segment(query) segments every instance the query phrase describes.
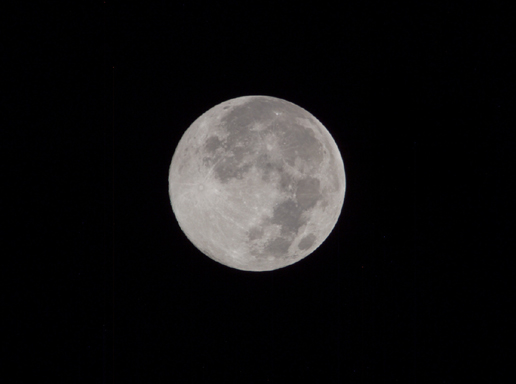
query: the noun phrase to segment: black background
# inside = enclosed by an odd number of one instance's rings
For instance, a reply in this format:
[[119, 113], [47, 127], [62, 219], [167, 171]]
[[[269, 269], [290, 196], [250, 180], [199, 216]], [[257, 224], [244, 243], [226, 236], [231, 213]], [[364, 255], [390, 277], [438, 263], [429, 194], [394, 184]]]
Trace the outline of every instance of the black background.
[[[507, 315], [514, 304], [514, 263], [509, 251], [512, 194], [508, 187], [514, 174], [508, 160], [514, 144], [515, 77], [516, 57], [511, 25], [515, 8], [487, 5], [385, 2], [379, 5], [363, 2], [287, 6], [273, 1], [217, 2], [144, 2], [138, 5], [103, 1], [69, 5], [32, 4], [4, 14], [2, 101], [4, 110], [1, 151], [9, 156], [3, 163], [4, 268], [2, 310], [5, 320], [2, 365], [15, 372], [8, 382], [125, 383], [268, 383], [463, 382], [470, 374], [500, 383], [514, 362], [514, 318]], [[183, 235], [172, 212], [168, 196], [168, 169], [176, 144], [192, 122], [215, 104], [243, 95], [267, 95], [286, 99], [308, 110], [329, 129], [340, 149], [346, 169], [347, 187], [342, 214], [332, 234], [311, 256], [289, 267], [272, 272], [252, 273], [227, 268], [202, 255]]]

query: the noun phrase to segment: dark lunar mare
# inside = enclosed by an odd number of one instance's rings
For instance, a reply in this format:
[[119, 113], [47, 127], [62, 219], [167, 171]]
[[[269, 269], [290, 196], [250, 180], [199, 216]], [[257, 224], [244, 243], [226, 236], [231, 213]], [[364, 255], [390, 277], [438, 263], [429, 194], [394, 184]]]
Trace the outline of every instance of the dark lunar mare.
[[316, 237], [314, 234], [310, 234], [306, 236], [299, 242], [298, 247], [301, 250], [305, 250], [311, 247], [316, 239]]

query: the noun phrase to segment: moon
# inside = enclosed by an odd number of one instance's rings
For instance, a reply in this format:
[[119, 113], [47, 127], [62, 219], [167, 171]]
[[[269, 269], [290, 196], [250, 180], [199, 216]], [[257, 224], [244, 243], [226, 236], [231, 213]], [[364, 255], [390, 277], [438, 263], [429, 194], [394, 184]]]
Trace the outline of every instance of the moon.
[[245, 96], [226, 101], [213, 107], [197, 119], [186, 131], [179, 142], [172, 158], [169, 173], [169, 194], [173, 212], [181, 229], [189, 240], [204, 254], [214, 260], [229, 267], [247, 271], [270, 271], [296, 263], [316, 250], [331, 233], [340, 215], [344, 200], [346, 181], [343, 161], [336, 143], [326, 128], [312, 115], [301, 107], [282, 99], [268, 96]]

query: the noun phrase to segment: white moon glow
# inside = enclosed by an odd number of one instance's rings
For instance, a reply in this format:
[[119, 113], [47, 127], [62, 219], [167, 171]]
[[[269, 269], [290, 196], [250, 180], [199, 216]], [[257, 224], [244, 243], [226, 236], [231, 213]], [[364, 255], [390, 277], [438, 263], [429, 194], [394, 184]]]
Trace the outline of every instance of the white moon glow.
[[183, 135], [173, 156], [169, 174], [169, 191], [172, 208], [181, 229], [192, 243], [207, 256], [229, 267], [252, 271], [274, 270], [294, 263], [312, 253], [324, 241], [334, 228], [342, 209], [346, 185], [343, 161], [335, 141], [323, 125], [307, 111], [285, 100], [267, 96], [247, 96], [226, 101], [212, 108], [196, 120]]

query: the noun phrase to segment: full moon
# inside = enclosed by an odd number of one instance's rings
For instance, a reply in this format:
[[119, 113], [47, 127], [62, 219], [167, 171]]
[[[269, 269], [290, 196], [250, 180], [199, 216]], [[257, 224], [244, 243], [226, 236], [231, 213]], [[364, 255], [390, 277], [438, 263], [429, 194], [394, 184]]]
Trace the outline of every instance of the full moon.
[[333, 230], [342, 209], [346, 185], [344, 166], [338, 147], [328, 130], [312, 115], [301, 107], [282, 99], [266, 96], [246, 96], [229, 100], [215, 106], [198, 118], [184, 133], [173, 155], [169, 173], [169, 192], [172, 209], [180, 227], [188, 239], [205, 255], [229, 267], [250, 271], [270, 271], [293, 264], [309, 255], [321, 245]]

